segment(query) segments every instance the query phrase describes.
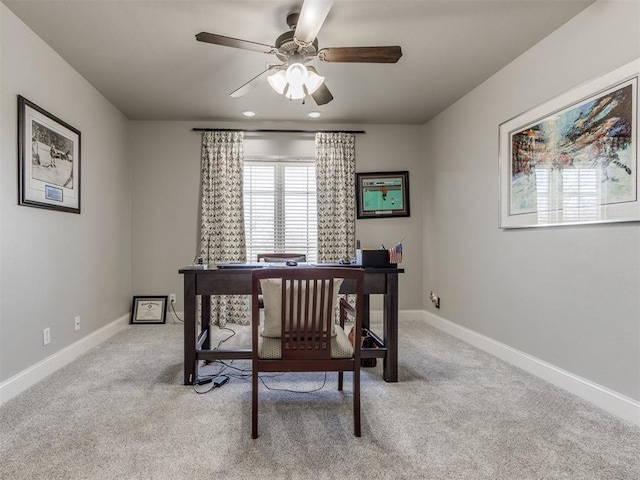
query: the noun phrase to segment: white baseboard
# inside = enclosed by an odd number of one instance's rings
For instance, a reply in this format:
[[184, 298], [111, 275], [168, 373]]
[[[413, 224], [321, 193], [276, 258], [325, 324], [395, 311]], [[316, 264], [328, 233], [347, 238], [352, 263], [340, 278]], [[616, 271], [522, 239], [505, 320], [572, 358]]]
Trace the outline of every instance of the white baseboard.
[[[640, 402], [623, 395], [520, 351], [492, 339], [467, 328], [463, 327], [429, 312], [423, 310], [422, 315], [425, 321], [430, 325], [503, 360], [571, 393], [576, 395], [608, 412], [634, 424], [640, 426]], [[410, 311], [406, 313], [414, 317], [417, 311]], [[400, 319], [404, 316], [406, 312], [400, 312]]]
[[130, 314], [127, 314], [114, 321], [57, 352], [8, 379], [0, 384], [0, 405], [1, 405], [46, 377], [61, 368], [106, 340], [128, 326]]

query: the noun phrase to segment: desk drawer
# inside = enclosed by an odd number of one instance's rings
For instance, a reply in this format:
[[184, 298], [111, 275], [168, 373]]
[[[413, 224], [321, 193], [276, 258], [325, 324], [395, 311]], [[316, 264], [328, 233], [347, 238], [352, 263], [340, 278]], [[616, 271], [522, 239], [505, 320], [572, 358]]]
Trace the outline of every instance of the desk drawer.
[[211, 295], [214, 291], [216, 295], [251, 295], [251, 275], [250, 271], [246, 271], [232, 272], [227, 271], [223, 274], [216, 274], [200, 275], [196, 277], [196, 295]]

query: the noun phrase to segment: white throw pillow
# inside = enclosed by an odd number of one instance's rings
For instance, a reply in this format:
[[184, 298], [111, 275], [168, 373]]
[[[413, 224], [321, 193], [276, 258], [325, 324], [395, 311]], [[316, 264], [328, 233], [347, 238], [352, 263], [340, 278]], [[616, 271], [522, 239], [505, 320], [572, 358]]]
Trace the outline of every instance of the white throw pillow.
[[[281, 279], [272, 278], [260, 280], [264, 306], [264, 320], [260, 335], [267, 337], [281, 337], [282, 297], [282, 283]], [[343, 279], [334, 279], [334, 286], [332, 299], [325, 295], [325, 312], [327, 307], [331, 313], [331, 335], [335, 337], [335, 324], [333, 320], [333, 314], [337, 301], [338, 295]], [[287, 304], [286, 302], [287, 314], [286, 320], [289, 324], [289, 317], [288, 313], [289, 307], [289, 287], [287, 287]], [[316, 295], [318, 304], [320, 303], [321, 293], [321, 289], [317, 289]], [[313, 300], [310, 296], [308, 308], [310, 313], [313, 306]], [[303, 309], [305, 308], [305, 292], [303, 291], [302, 295]], [[297, 298], [297, 292], [294, 290], [294, 298]], [[294, 312], [297, 312], [297, 305], [294, 305]], [[325, 287], [328, 292], [329, 282]], [[320, 310], [318, 305], [316, 310]]]

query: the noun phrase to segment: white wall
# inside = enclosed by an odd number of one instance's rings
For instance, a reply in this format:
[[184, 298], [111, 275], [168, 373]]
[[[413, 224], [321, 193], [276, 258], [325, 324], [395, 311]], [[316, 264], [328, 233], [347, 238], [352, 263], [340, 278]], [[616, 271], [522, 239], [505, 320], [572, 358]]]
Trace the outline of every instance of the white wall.
[[[127, 146], [129, 121], [11, 12], [1, 4], [1, 41], [0, 194], [0, 383], [74, 343], [126, 314], [130, 310], [131, 292], [131, 258], [130, 177]], [[17, 206], [17, 99], [18, 93], [81, 131], [81, 215]], [[43, 347], [42, 332], [45, 327], [51, 328], [51, 343]], [[81, 315], [81, 330], [74, 331], [75, 315]]]
[[[258, 123], [147, 122], [137, 121], [132, 124], [131, 143], [133, 198], [133, 290], [135, 295], [177, 293], [177, 310], [182, 310], [182, 279], [178, 272], [179, 268], [193, 263], [197, 247], [201, 133], [191, 131], [193, 127], [301, 129], [299, 124], [262, 125]], [[406, 252], [402, 265], [407, 272], [400, 276], [400, 309], [421, 309], [422, 287], [422, 191], [420, 183], [422, 176], [422, 158], [421, 127], [417, 126], [310, 124], [307, 129], [365, 130], [366, 134], [356, 136], [356, 171], [410, 170], [411, 217], [376, 220], [358, 220], [355, 232], [364, 246], [388, 245], [405, 237], [404, 245]], [[246, 135], [244, 154], [294, 155], [314, 156], [314, 136], [268, 134], [263, 136]], [[380, 308], [378, 299], [374, 299], [373, 308]]]
[[425, 169], [425, 244], [424, 289], [433, 290], [442, 297], [442, 310], [434, 310], [425, 297], [423, 307], [437, 315], [636, 400], [640, 399], [640, 228], [637, 222], [616, 224], [502, 231], [498, 227], [499, 202], [498, 179], [498, 125], [507, 120], [580, 84], [614, 69], [640, 55], [640, 3], [636, 1], [600, 1], [591, 6], [427, 124], [424, 129]]

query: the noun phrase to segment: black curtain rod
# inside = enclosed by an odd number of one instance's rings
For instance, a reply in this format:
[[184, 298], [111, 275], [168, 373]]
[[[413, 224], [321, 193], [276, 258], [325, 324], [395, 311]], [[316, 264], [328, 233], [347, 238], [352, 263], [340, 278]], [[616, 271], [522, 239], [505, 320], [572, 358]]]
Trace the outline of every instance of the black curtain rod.
[[202, 128], [194, 127], [191, 131], [216, 132], [234, 132], [257, 133], [307, 133], [311, 134], [320, 133], [340, 133], [361, 134], [365, 134], [366, 132], [362, 130], [357, 131], [355, 130], [299, 130], [277, 129], [232, 129], [210, 128]]

